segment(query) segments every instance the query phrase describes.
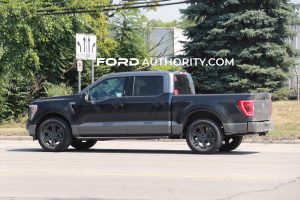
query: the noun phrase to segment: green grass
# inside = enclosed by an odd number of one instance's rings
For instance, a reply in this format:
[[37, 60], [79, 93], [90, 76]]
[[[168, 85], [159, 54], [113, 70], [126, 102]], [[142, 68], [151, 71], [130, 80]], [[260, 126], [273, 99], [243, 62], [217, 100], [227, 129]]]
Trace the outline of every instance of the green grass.
[[15, 121], [11, 120], [10, 120], [3, 123], [0, 123], [0, 136], [23, 136], [27, 135], [26, 126], [27, 116], [25, 116]]
[[[273, 102], [273, 107], [272, 120], [275, 125], [275, 129], [269, 133], [268, 133], [266, 137], [260, 139], [267, 140], [289, 140], [300, 139], [300, 102], [296, 101], [280, 101], [278, 102]], [[18, 123], [13, 121], [8, 122], [0, 124], [0, 136], [6, 135], [7, 136], [18, 136], [27, 135], [25, 127], [26, 117], [20, 119]]]
[[273, 102], [272, 122], [273, 121], [275, 125], [275, 126], [274, 130], [270, 132], [270, 133], [266, 136], [270, 138], [281, 139], [300, 139], [300, 102], [298, 101], [280, 101], [278, 102]]

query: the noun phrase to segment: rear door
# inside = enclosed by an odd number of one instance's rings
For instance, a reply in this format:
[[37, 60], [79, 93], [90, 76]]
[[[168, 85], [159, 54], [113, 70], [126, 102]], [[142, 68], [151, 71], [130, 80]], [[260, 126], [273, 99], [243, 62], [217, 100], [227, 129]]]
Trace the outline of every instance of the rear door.
[[135, 76], [131, 77], [131, 83], [132, 87], [131, 92], [131, 96], [126, 97], [125, 109], [127, 117], [127, 134], [142, 135], [162, 135], [170, 133], [170, 94], [164, 92], [164, 76], [160, 75], [153, 75], [149, 76]]

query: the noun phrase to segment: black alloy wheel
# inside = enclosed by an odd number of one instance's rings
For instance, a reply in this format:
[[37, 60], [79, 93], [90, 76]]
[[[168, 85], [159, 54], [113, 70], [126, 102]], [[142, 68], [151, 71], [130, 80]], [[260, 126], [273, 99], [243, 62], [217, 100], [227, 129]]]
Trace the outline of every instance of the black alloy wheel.
[[61, 151], [65, 151], [70, 145], [72, 140], [71, 133], [70, 129], [68, 125], [63, 119], [57, 118], [50, 118], [41, 123], [38, 130], [38, 134], [37, 137], [40, 144], [43, 149], [47, 151], [57, 152]]
[[205, 154], [214, 153], [219, 149], [221, 145], [223, 140], [223, 136], [218, 124], [213, 121], [209, 119], [201, 119], [196, 121], [189, 125], [186, 136], [187, 143], [193, 152], [197, 153], [201, 153]]
[[225, 136], [224, 140], [221, 147], [220, 147], [219, 151], [224, 152], [228, 152], [233, 150], [239, 147], [242, 142], [243, 138], [243, 136]]

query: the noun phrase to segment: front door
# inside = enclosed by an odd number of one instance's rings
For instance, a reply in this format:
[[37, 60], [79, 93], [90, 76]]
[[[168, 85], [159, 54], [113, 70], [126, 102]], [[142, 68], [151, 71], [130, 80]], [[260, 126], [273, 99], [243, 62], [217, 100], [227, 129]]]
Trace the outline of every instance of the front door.
[[166, 135], [171, 131], [167, 128], [171, 126], [170, 123], [169, 117], [170, 112], [169, 110], [170, 106], [169, 104], [170, 100], [169, 99], [170, 95], [164, 92], [164, 76], [136, 76], [131, 78], [132, 94], [126, 98], [125, 108], [127, 115], [127, 134], [132, 135]]
[[85, 101], [80, 105], [76, 107], [76, 113], [79, 117], [78, 122], [78, 132], [81, 137], [94, 137], [101, 136], [122, 135], [126, 133], [126, 116], [124, 110], [125, 96], [125, 87], [126, 77], [117, 77], [113, 78], [108, 78], [100, 82], [90, 89], [89, 89], [88, 93], [89, 99]]

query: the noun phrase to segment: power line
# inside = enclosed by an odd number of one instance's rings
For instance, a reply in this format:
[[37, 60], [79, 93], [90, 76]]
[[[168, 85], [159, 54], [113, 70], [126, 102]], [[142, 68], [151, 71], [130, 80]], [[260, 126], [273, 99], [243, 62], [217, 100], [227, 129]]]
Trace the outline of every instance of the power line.
[[[173, 0], [155, 0], [149, 1], [145, 0], [122, 0], [119, 4], [105, 5], [93, 6], [87, 7], [83, 7], [65, 8], [59, 7], [56, 9], [43, 9], [36, 11], [41, 15], [58, 15], [73, 14], [88, 13], [92, 13], [102, 11], [102, 12], [109, 11], [128, 10], [133, 9], [144, 8], [159, 7], [173, 5], [181, 4], [190, 3], [190, 0], [188, 0], [176, 2], [160, 4], [160, 3], [172, 1]], [[45, 6], [43, 7], [47, 7], [56, 6], [57, 4], [66, 5], [68, 4], [68, 1], [64, 0], [60, 1], [48, 2], [40, 2], [38, 3]], [[10, 2], [0, 1], [0, 2], [4, 4], [8, 4], [12, 2]], [[132, 1], [132, 3], [123, 3], [121, 4], [122, 1], [130, 2]], [[29, 4], [33, 2], [27, 1], [28, 2], [25, 2]], [[138, 1], [139, 2], [134, 2], [134, 1]]]
[[[62, 1], [48, 2], [39, 2], [25, 1], [21, 2], [28, 5], [41, 5], [43, 7], [47, 7], [56, 6], [60, 5], [58, 6], [63, 6], [69, 3], [67, 2], [69, 1], [63, 0]], [[1, 4], [5, 5], [8, 5], [13, 3], [15, 2], [10, 2], [9, 0], [7, 1], [0, 1], [0, 6]]]
[[135, 6], [134, 4], [129, 6], [125, 4], [124, 4], [119, 7], [114, 8], [110, 8], [110, 7], [102, 9], [84, 10], [74, 10], [70, 11], [60, 12], [60, 10], [56, 10], [51, 12], [45, 13], [40, 13], [40, 15], [56, 15], [73, 14], [88, 13], [92, 13], [102, 11], [102, 12], [107, 11], [127, 10], [134, 9], [142, 8], [159, 7], [172, 5], [176, 5], [181, 4], [190, 3], [190, 0], [185, 0], [187, 1], [173, 2], [174, 3], [156, 4], [141, 5]]
[[[173, 1], [171, 0], [154, 0], [150, 1], [144, 0], [121, 0], [118, 4], [106, 5], [96, 6], [84, 7], [80, 7], [62, 8], [59, 9], [63, 10], [82, 9], [91, 8], [98, 8], [114, 6], [121, 6], [119, 5], [123, 2], [129, 3], [133, 3], [131, 5], [141, 4], [154, 3], [158, 3], [168, 1]], [[36, 2], [29, 0], [27, 1], [23, 1], [23, 3], [30, 4], [45, 5], [45, 7], [55, 6], [60, 5], [66, 5], [70, 2], [67, 0], [56, 1], [48, 2]], [[0, 0], [0, 4], [10, 4], [13, 3], [8, 0], [6, 1]], [[53, 11], [58, 9], [46, 9], [44, 10], [40, 10], [43, 11]]]
[[[64, 8], [50, 9], [46, 9], [38, 10], [38, 12], [48, 12], [63, 11], [67, 11], [72, 10], [70, 11], [77, 10], [86, 10], [92, 8], [90, 9], [99, 8], [109, 8], [116, 7], [127, 6], [144, 5], [159, 3], [164, 2], [171, 1], [173, 0], [155, 0], [153, 1], [135, 2], [131, 4], [126, 4], [126, 3], [121, 4], [103, 5], [98, 6], [82, 7], [78, 7]], [[129, 1], [127, 0], [126, 0], [127, 2]]]

